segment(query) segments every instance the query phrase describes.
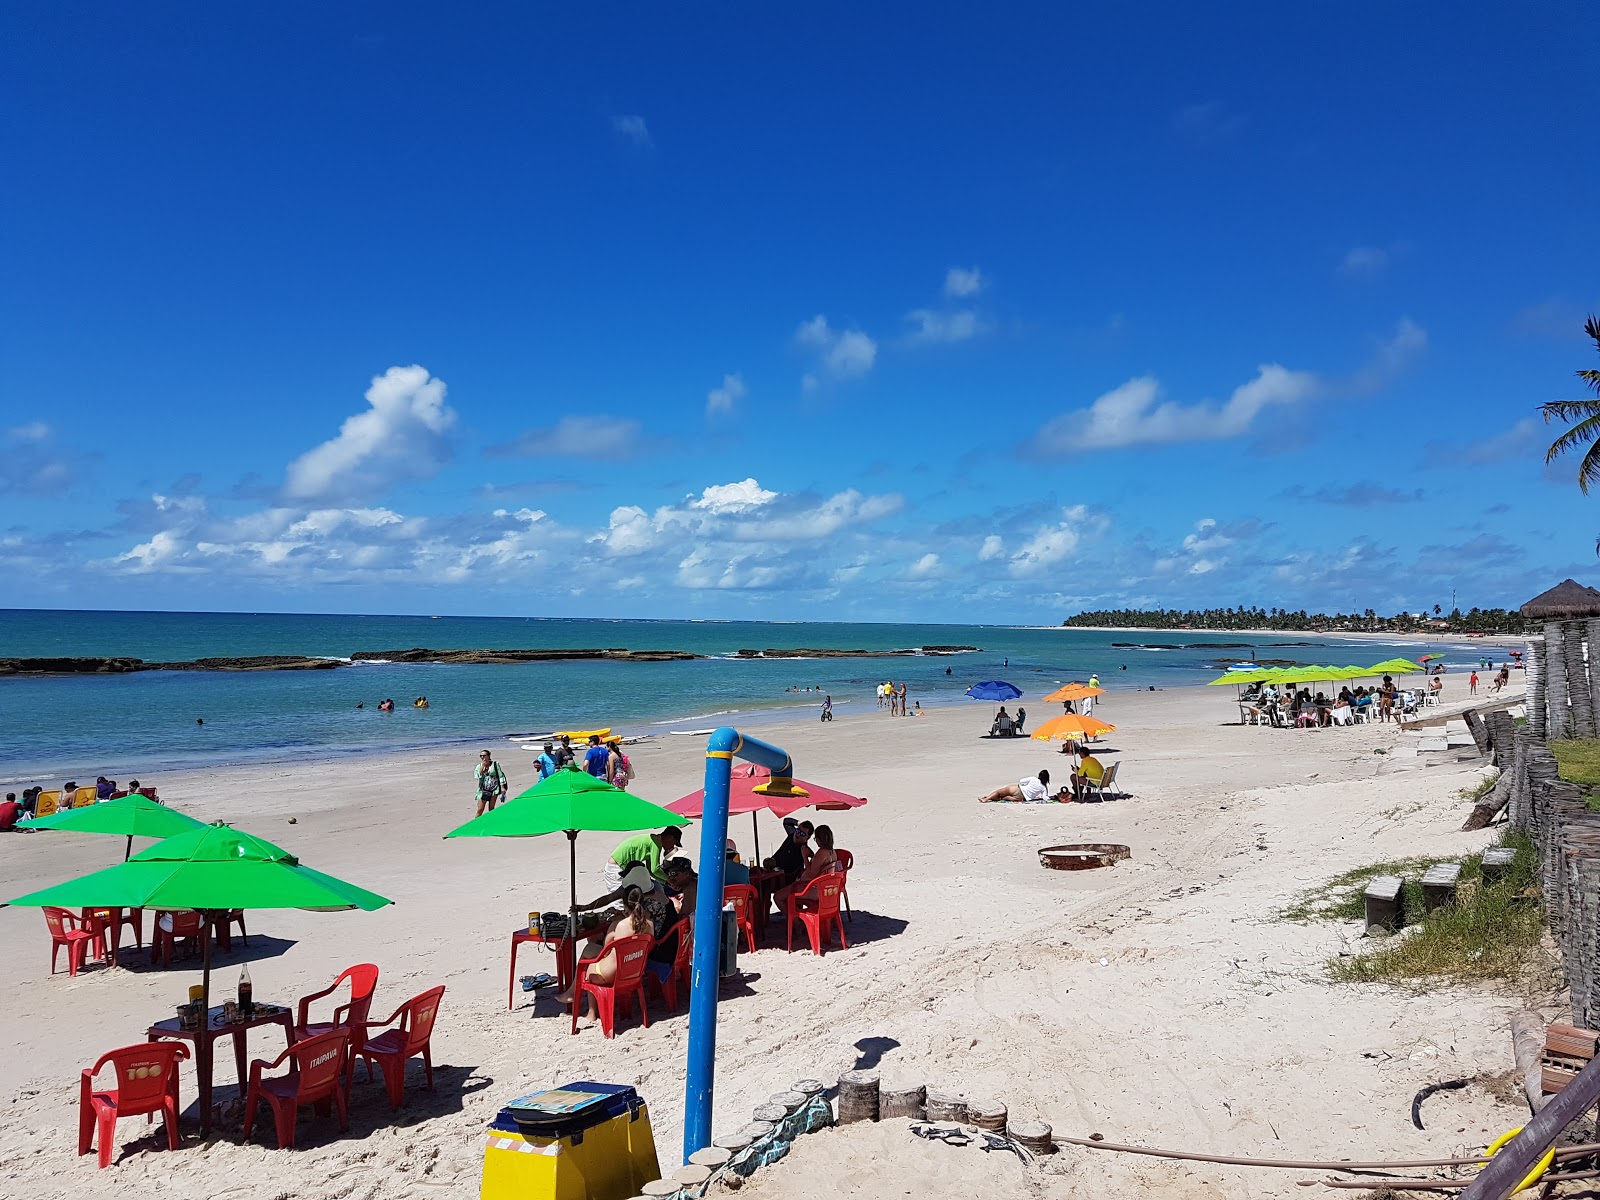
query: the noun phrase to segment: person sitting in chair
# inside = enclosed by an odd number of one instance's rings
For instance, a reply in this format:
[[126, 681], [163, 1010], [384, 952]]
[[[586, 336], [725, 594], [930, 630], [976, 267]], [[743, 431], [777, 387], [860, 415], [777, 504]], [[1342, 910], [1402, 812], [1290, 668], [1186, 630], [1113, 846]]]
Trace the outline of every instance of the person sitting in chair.
[[1015, 722], [1003, 705], [997, 713], [992, 724], [990, 736], [1007, 737], [1014, 736], [1015, 730]]
[[817, 847], [810, 860], [795, 881], [778, 890], [774, 898], [780, 912], [786, 912], [790, 898], [810, 884], [817, 876], [832, 872], [838, 860], [834, 850], [831, 827], [819, 824], [813, 832]]
[[1076, 759], [1070, 781], [1073, 798], [1081, 801], [1090, 789], [1100, 787], [1104, 779], [1104, 768], [1100, 761], [1084, 749]]

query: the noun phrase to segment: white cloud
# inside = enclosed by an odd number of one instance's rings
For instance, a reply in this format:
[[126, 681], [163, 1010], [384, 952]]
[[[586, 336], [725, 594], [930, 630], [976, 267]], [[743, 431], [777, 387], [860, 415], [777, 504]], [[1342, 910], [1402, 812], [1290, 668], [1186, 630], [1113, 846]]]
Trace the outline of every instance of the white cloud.
[[1376, 339], [1372, 356], [1344, 385], [1349, 390], [1360, 392], [1376, 391], [1388, 385], [1426, 351], [1428, 340], [1426, 331], [1407, 317], [1402, 317], [1397, 323], [1393, 335]]
[[[865, 375], [874, 365], [877, 349], [877, 342], [859, 330], [837, 331], [830, 326], [825, 316], [820, 314], [800, 325], [794, 336], [798, 344], [816, 349], [818, 353], [818, 365], [821, 379], [844, 380]], [[808, 388], [817, 386], [820, 380], [815, 372], [804, 377]]]
[[944, 312], [928, 309], [917, 309], [907, 314], [906, 318], [914, 327], [907, 339], [912, 344], [954, 343], [970, 339], [983, 331], [983, 326], [976, 313], [969, 310]]
[[744, 512], [767, 505], [777, 498], [778, 493], [762, 488], [754, 478], [748, 478], [743, 481], [721, 485], [707, 486], [699, 498], [691, 502], [691, 507], [719, 514]]
[[1086, 506], [1076, 505], [1063, 510], [1062, 520], [1053, 525], [1042, 526], [1011, 557], [1008, 570], [1015, 578], [1032, 576], [1067, 558], [1077, 550], [1081, 540], [1081, 530], [1091, 517]]
[[625, 114], [612, 117], [612, 128], [620, 135], [627, 139], [637, 148], [648, 149], [654, 144], [644, 118], [638, 115]]
[[846, 489], [811, 507], [763, 516], [760, 520], [739, 522], [731, 533], [736, 540], [769, 542], [814, 540], [828, 537], [850, 526], [869, 523], [898, 511], [903, 506], [903, 497], [897, 494], [878, 496], [864, 496], [854, 489]]
[[44, 441], [50, 434], [50, 428], [44, 421], [34, 421], [7, 429], [7, 436], [11, 441], [20, 443]]
[[1389, 253], [1385, 249], [1369, 246], [1357, 246], [1348, 251], [1341, 262], [1339, 272], [1347, 277], [1359, 279], [1376, 279], [1382, 275], [1386, 269], [1389, 261]]
[[1003, 539], [998, 535], [991, 534], [986, 536], [978, 552], [977, 557], [979, 561], [990, 561], [1003, 555], [1004, 551]]
[[616, 418], [602, 414], [589, 417], [564, 416], [554, 426], [529, 430], [509, 442], [490, 447], [485, 453], [493, 457], [604, 457], [614, 459], [631, 458], [640, 452], [641, 423], [636, 420]]
[[948, 269], [944, 287], [945, 296], [955, 298], [962, 298], [976, 295], [982, 290], [984, 283], [979, 269], [975, 266], [969, 269], [954, 267]]
[[941, 560], [937, 553], [930, 552], [923, 555], [906, 569], [907, 578], [915, 580], [925, 580], [939, 578], [943, 572]]
[[747, 390], [740, 373], [726, 374], [720, 387], [715, 388], [708, 392], [706, 410], [707, 416], [732, 413], [736, 403], [747, 395]]
[[344, 420], [338, 436], [305, 453], [288, 466], [284, 491], [289, 499], [300, 501], [374, 496], [405, 480], [431, 478], [451, 456], [448, 434], [457, 416], [445, 403], [446, 385], [420, 366], [394, 367], [374, 379], [365, 396], [370, 408]]
[[6, 470], [0, 473], [0, 493], [13, 493], [37, 495], [67, 492], [78, 474], [90, 466], [83, 455], [72, 456], [59, 452], [47, 444], [51, 436], [51, 429], [45, 422], [37, 420], [9, 428], [5, 435]]
[[629, 505], [615, 508], [610, 515], [608, 529], [596, 539], [604, 543], [608, 552], [614, 555], [624, 556], [642, 553], [654, 544], [656, 530], [644, 508]]
[[1153, 376], [1138, 377], [1097, 398], [1088, 410], [1079, 410], [1056, 417], [1041, 429], [1037, 444], [1047, 453], [1063, 454], [1136, 445], [1224, 439], [1244, 434], [1261, 411], [1273, 405], [1292, 405], [1314, 394], [1319, 383], [1312, 373], [1291, 371], [1277, 364], [1263, 364], [1253, 379], [1236, 389], [1224, 405], [1159, 403], [1160, 385]]

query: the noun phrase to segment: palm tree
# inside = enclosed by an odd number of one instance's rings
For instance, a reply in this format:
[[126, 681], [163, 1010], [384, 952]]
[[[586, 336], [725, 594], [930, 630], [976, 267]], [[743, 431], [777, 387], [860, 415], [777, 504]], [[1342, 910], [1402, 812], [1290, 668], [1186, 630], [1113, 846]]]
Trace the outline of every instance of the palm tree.
[[[1547, 453], [1546, 462], [1551, 462], [1568, 451], [1587, 444], [1587, 450], [1580, 464], [1578, 475], [1579, 488], [1587, 495], [1592, 483], [1600, 480], [1600, 399], [1570, 401], [1557, 401], [1544, 404], [1540, 408], [1547, 424], [1553, 419], [1577, 422], [1552, 444]], [[1600, 398], [1600, 370], [1578, 370], [1577, 374]], [[1591, 315], [1584, 325], [1585, 332], [1600, 351], [1600, 318]]]

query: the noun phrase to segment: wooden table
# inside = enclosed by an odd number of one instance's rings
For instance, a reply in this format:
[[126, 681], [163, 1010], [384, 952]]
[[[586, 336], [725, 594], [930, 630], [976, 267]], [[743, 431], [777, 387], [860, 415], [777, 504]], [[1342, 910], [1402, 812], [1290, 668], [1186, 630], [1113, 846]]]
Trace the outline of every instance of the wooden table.
[[222, 1006], [210, 1008], [205, 1029], [184, 1029], [176, 1017], [153, 1024], [146, 1033], [149, 1040], [171, 1039], [189, 1041], [195, 1045], [195, 1066], [197, 1074], [202, 1138], [210, 1133], [213, 1083], [213, 1044], [218, 1038], [229, 1036], [233, 1038], [240, 1099], [244, 1099], [247, 1090], [246, 1037], [248, 1029], [275, 1024], [284, 1028], [287, 1046], [295, 1043], [293, 1012], [287, 1008], [257, 1002], [252, 1017], [232, 1023], [224, 1023]]

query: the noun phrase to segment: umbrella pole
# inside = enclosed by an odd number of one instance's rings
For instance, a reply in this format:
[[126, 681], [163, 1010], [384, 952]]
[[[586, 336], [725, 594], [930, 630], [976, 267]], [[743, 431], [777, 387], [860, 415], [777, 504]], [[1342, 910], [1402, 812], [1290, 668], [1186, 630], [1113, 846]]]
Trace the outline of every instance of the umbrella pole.
[[125, 850], [125, 863], [131, 856], [131, 849], [132, 835], [128, 834]]
[[751, 811], [752, 821], [754, 845], [754, 855], [753, 864], [759, 866], [761, 862], [761, 858], [759, 852], [759, 829], [757, 817], [757, 812]]
[[199, 1093], [201, 1137], [205, 1139], [211, 1133], [211, 1105], [214, 1040], [204, 1035], [209, 1031], [211, 955], [211, 929], [215, 914], [210, 910], [202, 910], [202, 961], [203, 971], [200, 1019], [201, 1024], [196, 1039], [196, 1069], [201, 1088]]
[[576, 843], [578, 830], [566, 830], [569, 843], [569, 865], [570, 899], [568, 934], [570, 941], [573, 976], [575, 980], [578, 950], [576, 887]]

